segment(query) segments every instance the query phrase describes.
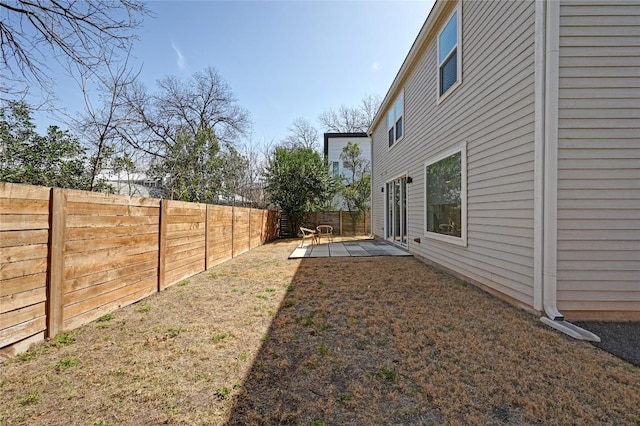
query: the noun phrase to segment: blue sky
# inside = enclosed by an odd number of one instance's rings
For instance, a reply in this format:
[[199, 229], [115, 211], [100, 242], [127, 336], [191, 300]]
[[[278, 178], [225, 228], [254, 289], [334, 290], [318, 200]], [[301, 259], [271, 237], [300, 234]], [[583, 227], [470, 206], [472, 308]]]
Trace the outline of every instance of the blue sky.
[[[343, 105], [356, 105], [365, 94], [377, 94], [384, 96], [433, 5], [433, 1], [303, 1], [287, 2], [275, 1], [233, 2], [211, 1], [155, 1], [148, 4], [155, 16], [145, 20], [133, 50], [134, 64], [143, 67], [139, 78], [151, 88], [159, 78], [169, 75], [185, 78], [209, 66], [214, 67], [230, 85], [240, 105], [250, 112], [253, 124], [252, 131], [254, 141], [278, 141], [287, 135], [287, 128], [296, 117], [304, 117], [316, 124], [318, 115], [326, 109]], [[80, 110], [81, 106], [77, 86], [60, 75], [57, 84], [60, 89], [59, 97], [70, 113]]]

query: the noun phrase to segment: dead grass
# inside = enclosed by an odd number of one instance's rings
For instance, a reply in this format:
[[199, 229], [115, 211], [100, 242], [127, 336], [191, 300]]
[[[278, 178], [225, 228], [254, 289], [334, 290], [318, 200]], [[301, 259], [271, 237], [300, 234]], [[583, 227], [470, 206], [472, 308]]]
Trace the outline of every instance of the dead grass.
[[586, 343], [573, 340], [542, 325], [538, 319], [411, 258], [285, 259], [297, 242], [288, 241], [269, 244], [189, 279], [188, 285], [176, 286], [81, 328], [53, 343], [40, 345], [0, 367], [0, 424], [92, 425], [151, 424], [290, 424], [313, 425], [350, 424], [640, 424], [640, 370]]

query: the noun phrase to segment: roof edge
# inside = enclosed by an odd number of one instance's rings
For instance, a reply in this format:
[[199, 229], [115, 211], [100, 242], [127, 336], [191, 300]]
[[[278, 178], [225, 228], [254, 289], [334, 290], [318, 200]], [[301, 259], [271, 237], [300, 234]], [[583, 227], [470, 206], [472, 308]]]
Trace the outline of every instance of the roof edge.
[[392, 94], [394, 94], [407, 75], [408, 71], [417, 60], [418, 52], [425, 42], [431, 32], [435, 27], [435, 22], [449, 0], [436, 0], [436, 1], [416, 38], [413, 43], [410, 49], [379, 108], [370, 126], [367, 130], [367, 134], [371, 135], [374, 129], [382, 118], [383, 112], [387, 110], [392, 98]]
[[339, 132], [328, 132], [324, 134], [324, 156], [327, 157], [328, 155], [328, 142], [329, 138], [336, 137], [369, 137], [368, 133], [364, 132], [347, 132], [343, 133]]

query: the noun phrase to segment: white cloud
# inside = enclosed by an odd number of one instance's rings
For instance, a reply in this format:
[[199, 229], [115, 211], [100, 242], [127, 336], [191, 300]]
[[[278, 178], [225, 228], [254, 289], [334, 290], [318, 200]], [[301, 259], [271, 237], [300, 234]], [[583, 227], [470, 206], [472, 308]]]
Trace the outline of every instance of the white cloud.
[[381, 67], [381, 66], [380, 62], [376, 61], [374, 61], [371, 66], [371, 69], [375, 72], [377, 72]]
[[186, 67], [186, 59], [177, 45], [172, 41], [171, 43], [172, 47], [175, 52], [177, 56], [177, 65], [180, 70], [184, 70]]

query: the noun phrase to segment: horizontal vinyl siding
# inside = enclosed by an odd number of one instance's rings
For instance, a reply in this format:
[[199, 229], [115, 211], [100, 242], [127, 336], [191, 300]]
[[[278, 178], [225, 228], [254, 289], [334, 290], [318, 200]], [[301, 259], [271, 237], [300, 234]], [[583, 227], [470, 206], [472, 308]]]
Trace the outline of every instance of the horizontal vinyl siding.
[[573, 2], [561, 3], [560, 54], [558, 212], [558, 307], [566, 311], [640, 311], [640, 24], [640, 6], [639, 2], [595, 1]]
[[384, 239], [385, 198], [386, 193], [381, 191], [385, 186], [386, 181], [390, 178], [389, 170], [397, 170], [398, 164], [395, 168], [388, 167], [388, 143], [386, 137], [387, 132], [386, 125], [386, 117], [374, 130], [372, 136], [373, 141], [372, 174], [372, 205], [371, 209], [372, 229], [373, 235]]
[[[367, 137], [330, 137], [328, 140], [328, 145], [327, 160], [329, 167], [329, 172], [333, 174], [333, 162], [339, 162], [339, 174], [349, 177], [351, 175], [351, 171], [345, 169], [343, 162], [340, 158], [343, 150], [349, 142], [351, 142], [358, 145], [361, 151], [360, 157], [366, 160], [367, 167], [371, 168], [371, 139]], [[335, 195], [332, 201], [332, 208], [339, 210], [349, 210], [343, 198], [339, 195]]]
[[351, 173], [344, 169], [343, 162], [340, 158], [343, 150], [349, 142], [351, 142], [359, 146], [361, 153], [361, 157], [366, 160], [368, 165], [370, 165], [371, 157], [371, 142], [370, 138], [358, 137], [331, 137], [328, 142], [328, 149], [327, 160], [330, 167], [330, 173], [332, 170], [332, 163], [336, 161], [340, 163], [340, 173]]
[[[405, 138], [389, 150], [387, 139], [386, 118], [374, 130], [373, 213], [375, 234], [382, 237], [384, 226], [384, 193], [380, 192], [385, 182], [404, 172], [414, 179], [408, 186], [408, 235], [410, 251], [446, 267], [529, 305], [533, 304], [533, 226], [534, 38], [534, 2], [477, 2], [463, 2], [462, 84], [438, 105], [436, 101], [437, 74], [435, 37], [442, 26], [437, 28], [405, 84]], [[463, 247], [425, 237], [424, 162], [463, 142], [467, 143], [468, 245]], [[414, 238], [420, 238], [422, 243], [413, 242]]]

